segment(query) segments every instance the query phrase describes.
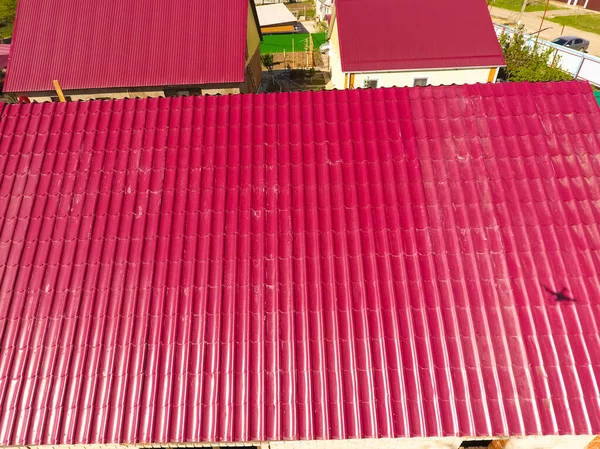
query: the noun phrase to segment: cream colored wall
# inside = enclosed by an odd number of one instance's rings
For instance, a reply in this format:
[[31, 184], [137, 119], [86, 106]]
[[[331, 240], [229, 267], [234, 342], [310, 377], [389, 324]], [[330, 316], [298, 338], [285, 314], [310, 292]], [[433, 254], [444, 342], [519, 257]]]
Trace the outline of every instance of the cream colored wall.
[[[125, 90], [105, 91], [84, 91], [76, 92], [64, 91], [64, 95], [70, 98], [71, 101], [82, 101], [98, 99], [112, 99], [135, 98], [141, 98], [164, 97], [165, 95], [163, 87], [151, 90], [129, 91]], [[201, 89], [197, 87], [193, 90], [201, 92], [202, 95], [231, 94], [236, 94], [240, 93], [240, 87], [230, 88], [207, 88]], [[57, 97], [56, 93], [42, 92], [28, 93], [22, 94], [28, 97], [31, 101], [44, 102], [52, 101], [52, 97]], [[178, 90], [189, 92], [190, 88], [182, 87]]]
[[[398, 438], [331, 440], [274, 441], [229, 443], [202, 443], [138, 444], [125, 445], [113, 444], [33, 446], [13, 446], [14, 449], [128, 449], [148, 448], [162, 449], [166, 447], [173, 448], [211, 447], [225, 447], [232, 448], [238, 446], [254, 446], [261, 449], [455, 449], [459, 448], [462, 442], [470, 439], [465, 437], [436, 437], [432, 438]], [[504, 449], [584, 449], [594, 439], [593, 435], [538, 436], [509, 438]], [[475, 439], [487, 439], [484, 437], [479, 437]]]
[[[164, 96], [164, 89], [157, 89], [155, 90], [133, 91], [121, 90], [110, 92], [106, 91], [102, 92], [84, 91], [80, 93], [76, 93], [65, 91], [63, 95], [70, 97], [72, 101], [82, 100], [105, 99], [141, 98], [157, 97]], [[52, 101], [50, 97], [57, 97], [56, 93], [51, 93], [44, 92], [40, 93], [35, 93], [25, 94], [30, 100], [39, 102]]]
[[247, 56], [246, 65], [247, 67], [260, 44], [260, 36], [256, 22], [253, 14], [252, 5], [249, 4], [248, 8], [247, 31]]
[[345, 75], [342, 71], [340, 53], [339, 38], [337, 25], [337, 21], [334, 16], [329, 42], [330, 42], [329, 59], [331, 78], [334, 88], [341, 89], [345, 88], [344, 83]]
[[[439, 85], [462, 84], [487, 83], [490, 72], [490, 68], [474, 68], [472, 69], [431, 70], [425, 71], [377, 72], [365, 73], [356, 73], [354, 79], [354, 88], [359, 88], [363, 87], [365, 81], [369, 79], [379, 79], [379, 87], [413, 87], [415, 78], [428, 78], [429, 85]], [[332, 58], [331, 71], [331, 77], [333, 82], [334, 88], [343, 90], [345, 75], [342, 71], [339, 56], [335, 58]], [[334, 47], [332, 43], [332, 52]]]
[[433, 70], [428, 71], [402, 72], [361, 73], [355, 74], [354, 88], [362, 88], [365, 80], [372, 79], [379, 79], [379, 87], [394, 87], [414, 86], [414, 78], [428, 78], [428, 84], [433, 85], [468, 84], [477, 83], [487, 83], [491, 68], [475, 68], [473, 69]]
[[[487, 82], [490, 72], [490, 68], [475, 68], [473, 69], [433, 70], [423, 71], [402, 71], [388, 72], [356, 73], [354, 79], [354, 88], [358, 88], [363, 87], [364, 80], [376, 78], [379, 78], [379, 87], [397, 87], [414, 86], [414, 78], [428, 78], [431, 85], [470, 84], [479, 82], [483, 83]], [[333, 23], [329, 39], [331, 47], [329, 53], [331, 78], [334, 89], [343, 89], [351, 86], [345, 86], [346, 73], [342, 71], [340, 52], [340, 47], [337, 22], [334, 11]]]

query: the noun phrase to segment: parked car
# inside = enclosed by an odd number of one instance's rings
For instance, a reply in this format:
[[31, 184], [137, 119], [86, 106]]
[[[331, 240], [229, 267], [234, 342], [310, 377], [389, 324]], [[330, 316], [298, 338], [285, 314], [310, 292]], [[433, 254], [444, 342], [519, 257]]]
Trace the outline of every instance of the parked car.
[[553, 43], [570, 48], [571, 49], [580, 51], [587, 52], [590, 42], [587, 40], [574, 36], [562, 36], [550, 41]]

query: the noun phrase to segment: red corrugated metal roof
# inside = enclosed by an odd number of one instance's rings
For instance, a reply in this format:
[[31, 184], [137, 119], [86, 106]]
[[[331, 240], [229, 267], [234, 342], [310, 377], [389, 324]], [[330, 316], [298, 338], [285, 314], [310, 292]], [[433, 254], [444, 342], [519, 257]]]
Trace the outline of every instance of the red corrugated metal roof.
[[159, 86], [242, 82], [244, 80], [248, 7], [248, 0], [177, 0], [169, 1], [147, 0], [105, 0], [101, 1], [61, 0], [55, 1], [19, 0], [17, 18], [5, 87], [7, 92], [53, 91], [52, 80], [58, 79], [63, 89], [73, 89]]
[[402, 0], [336, 0], [335, 4], [339, 36], [342, 68], [344, 72], [480, 67], [497, 67], [505, 64], [485, 0]]
[[[0, 123], [0, 444], [265, 440], [457, 435], [600, 434], [600, 113], [588, 84], [572, 82], [552, 84], [504, 84], [69, 103], [6, 105]], [[567, 291], [577, 302], [558, 303], [543, 287]]]

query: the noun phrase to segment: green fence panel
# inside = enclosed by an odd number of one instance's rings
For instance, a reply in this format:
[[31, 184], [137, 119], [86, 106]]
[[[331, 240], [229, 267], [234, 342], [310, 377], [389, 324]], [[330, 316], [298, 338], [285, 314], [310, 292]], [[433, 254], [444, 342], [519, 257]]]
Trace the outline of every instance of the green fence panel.
[[[295, 51], [296, 52], [302, 52], [307, 50], [307, 41], [309, 38], [309, 34], [303, 33], [291, 33], [289, 34], [282, 34], [264, 35], [260, 46], [261, 54], [272, 53], [281, 53], [285, 50], [287, 52]], [[326, 39], [326, 33], [314, 33], [312, 36], [314, 48], [317, 49]]]

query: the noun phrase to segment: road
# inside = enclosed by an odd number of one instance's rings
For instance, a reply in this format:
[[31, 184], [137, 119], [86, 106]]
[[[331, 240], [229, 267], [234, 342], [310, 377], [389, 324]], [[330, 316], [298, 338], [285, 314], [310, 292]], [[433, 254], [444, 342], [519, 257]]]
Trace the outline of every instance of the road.
[[[569, 27], [565, 27], [562, 35], [574, 35], [590, 41], [589, 53], [596, 56], [600, 56], [600, 35], [583, 31]], [[543, 11], [539, 12], [528, 12], [524, 13], [521, 22], [528, 33], [536, 33], [539, 29], [543, 14]], [[514, 23], [518, 18], [518, 12], [511, 11], [503, 9], [497, 7], [493, 7], [490, 12], [493, 20], [499, 23]], [[551, 17], [559, 15], [594, 14], [600, 14], [596, 12], [576, 7], [570, 7], [566, 4], [557, 2], [556, 5], [568, 9], [547, 11], [547, 17]], [[551, 40], [561, 35], [562, 25], [549, 21], [544, 21], [540, 38], [547, 40]]]

